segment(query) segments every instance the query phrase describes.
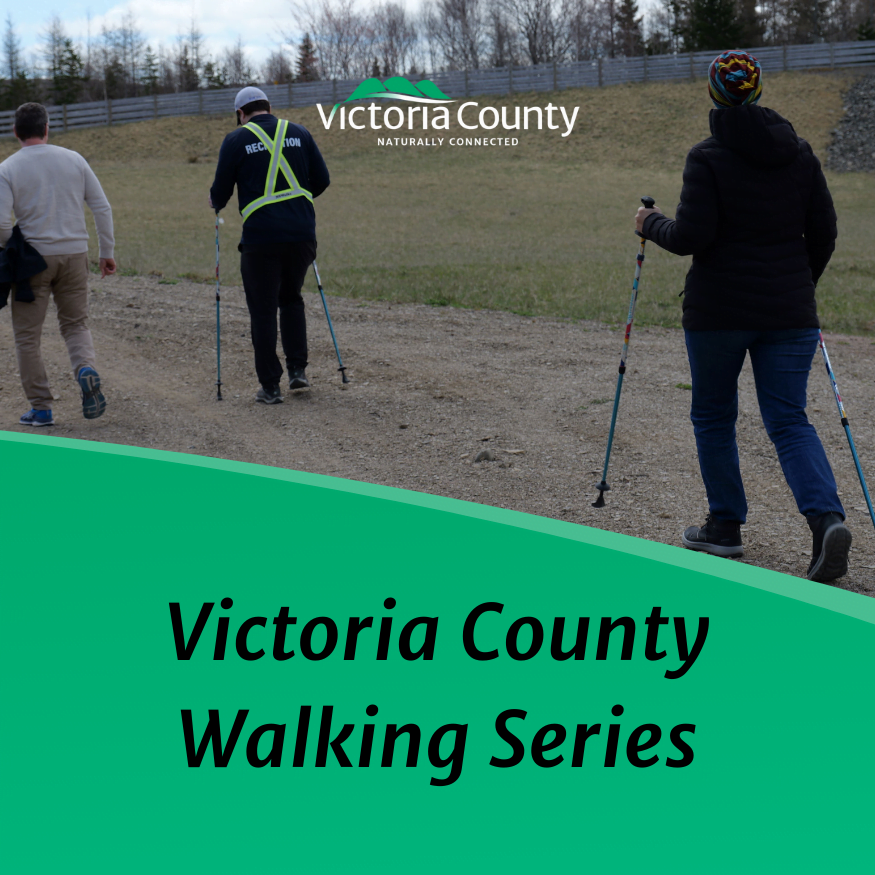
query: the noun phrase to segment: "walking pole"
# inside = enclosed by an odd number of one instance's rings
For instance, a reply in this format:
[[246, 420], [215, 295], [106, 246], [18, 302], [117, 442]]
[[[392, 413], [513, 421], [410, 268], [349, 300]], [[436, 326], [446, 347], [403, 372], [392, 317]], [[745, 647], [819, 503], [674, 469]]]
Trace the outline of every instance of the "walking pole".
[[852, 436], [848, 420], [823, 338], [822, 331], [819, 331], [819, 343], [828, 376], [829, 376], [843, 427], [845, 431], [854, 462], [873, 525], [875, 527], [875, 512]]
[[221, 376], [221, 347], [220, 324], [220, 254], [219, 225], [224, 223], [224, 220], [219, 217], [219, 212], [217, 209], [216, 214], [215, 230], [216, 254], [216, 327], [217, 349], [217, 400], [222, 401], [221, 387], [222, 385]]
[[318, 288], [322, 301], [329, 328], [339, 365], [338, 369], [341, 373], [342, 377], [342, 383], [346, 384], [350, 382], [345, 372], [347, 368], [343, 365], [337, 343], [335, 334], [329, 313], [325, 296], [317, 266], [314, 259], [313, 266]]
[[[600, 508], [605, 506], [604, 493], [611, 489], [606, 481], [623, 381], [626, 368], [626, 361], [637, 299], [639, 283], [643, 263], [646, 240], [640, 232], [635, 233], [641, 238], [634, 277], [625, 333], [619, 368], [619, 372], [614, 401], [604, 465], [602, 480], [596, 486], [599, 492], [598, 498], [592, 503], [593, 507]], [[655, 201], [652, 197], [642, 197], [641, 201], [645, 208], [649, 209], [653, 208]]]

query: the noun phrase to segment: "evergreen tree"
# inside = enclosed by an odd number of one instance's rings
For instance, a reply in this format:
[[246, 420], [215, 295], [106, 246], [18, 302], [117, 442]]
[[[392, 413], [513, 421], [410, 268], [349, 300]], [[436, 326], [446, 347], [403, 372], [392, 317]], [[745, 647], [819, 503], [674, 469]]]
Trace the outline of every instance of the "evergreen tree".
[[739, 45], [748, 48], [759, 47], [765, 45], [765, 21], [757, 6], [757, 0], [739, 0], [738, 7]]
[[5, 110], [14, 109], [26, 102], [37, 100], [39, 96], [36, 82], [30, 78], [21, 58], [21, 45], [10, 14], [7, 14], [2, 44], [2, 69], [0, 69], [0, 109]]
[[858, 25], [857, 30], [857, 39], [861, 41], [871, 41], [875, 40], [875, 28], [871, 19], [867, 19], [866, 21]]
[[0, 81], [0, 110], [12, 110], [24, 103], [40, 100], [40, 90], [37, 82], [29, 76], [26, 70], [20, 68], [13, 79]]
[[105, 96], [109, 99], [118, 99], [124, 97], [125, 93], [126, 77], [126, 68], [118, 57], [112, 57], [104, 68], [104, 74]]
[[150, 95], [157, 93], [159, 89], [160, 71], [159, 59], [153, 52], [150, 45], [147, 44], [143, 60], [143, 64], [140, 73], [140, 78], [145, 94]]
[[15, 31], [11, 14], [7, 13], [6, 24], [3, 40], [3, 78], [7, 79], [10, 83], [15, 80], [22, 67], [21, 60], [21, 47], [20, 40]]
[[74, 43], [69, 37], [65, 37], [59, 56], [57, 66], [52, 77], [52, 94], [56, 103], [61, 105], [74, 103], [79, 99], [85, 79], [83, 72], [83, 61]]
[[184, 92], [197, 90], [200, 86], [200, 75], [195, 61], [190, 54], [189, 49], [187, 45], [183, 45], [181, 48], [176, 60], [176, 68], [177, 87], [179, 91]]
[[741, 28], [737, 11], [733, 0], [690, 0], [686, 20], [681, 31], [685, 51], [718, 51], [738, 48], [741, 40]]
[[228, 86], [228, 77], [226, 68], [217, 62], [209, 61], [204, 65], [203, 75], [207, 89], [220, 89]]
[[621, 0], [615, 13], [616, 39], [618, 51], [627, 57], [642, 55], [644, 48], [644, 44], [641, 25], [644, 16], [638, 16], [638, 6], [635, 0]]
[[314, 47], [311, 39], [309, 33], [305, 33], [300, 45], [296, 68], [296, 81], [302, 82], [315, 81], [319, 79], [318, 65], [318, 61]]

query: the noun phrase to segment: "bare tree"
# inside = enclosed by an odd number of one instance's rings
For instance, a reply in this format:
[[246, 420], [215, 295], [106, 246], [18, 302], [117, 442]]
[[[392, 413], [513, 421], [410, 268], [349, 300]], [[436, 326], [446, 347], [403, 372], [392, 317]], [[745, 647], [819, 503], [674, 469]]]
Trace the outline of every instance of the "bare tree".
[[567, 40], [567, 58], [572, 61], [581, 61], [595, 59], [603, 54], [606, 35], [605, 9], [601, 0], [563, 0], [560, 18], [564, 22]]
[[291, 64], [291, 57], [284, 49], [281, 44], [277, 49], [270, 53], [267, 58], [261, 72], [261, 77], [266, 83], [283, 84], [294, 80], [294, 75]]
[[478, 69], [488, 53], [486, 19], [483, 0], [435, 0], [434, 4], [423, 10], [425, 29], [429, 40], [433, 42], [439, 62], [448, 69]]
[[500, 0], [509, 18], [519, 33], [522, 45], [530, 63], [537, 64], [562, 59], [568, 47], [567, 33], [568, 29], [560, 17], [561, 11], [555, 0]]
[[173, 58], [175, 84], [175, 91], [190, 91], [198, 89], [201, 85], [205, 65], [209, 60], [204, 37], [195, 18], [192, 18], [187, 32], [181, 34], [177, 39], [176, 51]]
[[126, 94], [129, 90], [134, 96], [138, 88], [140, 68], [143, 60], [143, 53], [145, 46], [145, 38], [137, 23], [135, 16], [130, 10], [123, 15], [120, 26], [116, 30], [114, 36], [120, 62], [126, 73]]
[[[295, 2], [292, 8], [298, 29], [309, 34], [318, 59], [322, 77], [328, 79], [347, 79], [367, 75], [372, 61], [373, 30], [368, 16], [357, 11], [356, 0], [318, 0], [314, 3]], [[294, 42], [292, 35], [283, 33], [283, 39], [287, 42]]]
[[47, 23], [45, 29], [40, 36], [42, 43], [42, 57], [48, 79], [53, 77], [60, 71], [65, 46], [65, 42], [68, 38], [65, 28], [58, 14], [53, 14]]
[[413, 19], [406, 11], [405, 7], [395, 2], [387, 2], [375, 7], [372, 15], [371, 26], [373, 33], [373, 41], [374, 57], [380, 64], [383, 74], [387, 76], [407, 72], [415, 63], [414, 56], [417, 40], [417, 32]]
[[430, 71], [438, 71], [442, 64], [442, 56], [436, 33], [439, 26], [433, 0], [422, 0], [417, 18], [417, 25], [420, 36], [419, 54], [424, 60], [423, 66]]
[[501, 0], [494, 0], [489, 7], [486, 21], [487, 39], [490, 49], [489, 62], [491, 66], [500, 67], [519, 64], [521, 54], [517, 29], [511, 21]]
[[222, 61], [226, 81], [229, 86], [243, 86], [249, 84], [254, 78], [253, 70], [246, 55], [242, 38], [240, 35], [233, 46], [225, 49]]

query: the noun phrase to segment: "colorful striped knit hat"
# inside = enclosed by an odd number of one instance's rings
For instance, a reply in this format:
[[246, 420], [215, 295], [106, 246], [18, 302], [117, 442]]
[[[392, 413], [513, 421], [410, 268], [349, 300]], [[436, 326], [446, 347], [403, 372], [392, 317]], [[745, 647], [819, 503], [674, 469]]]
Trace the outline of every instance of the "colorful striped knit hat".
[[739, 51], [727, 51], [718, 56], [711, 64], [709, 72], [709, 92], [714, 105], [718, 108], [738, 106], [757, 103], [762, 93], [761, 68], [759, 61], [750, 54]]

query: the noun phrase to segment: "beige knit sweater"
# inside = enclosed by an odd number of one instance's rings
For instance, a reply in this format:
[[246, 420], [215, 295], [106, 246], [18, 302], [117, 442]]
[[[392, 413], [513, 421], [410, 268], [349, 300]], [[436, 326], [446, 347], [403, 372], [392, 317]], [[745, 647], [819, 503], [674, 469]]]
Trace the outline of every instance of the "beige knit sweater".
[[99, 258], [113, 258], [114, 240], [111, 207], [96, 176], [82, 156], [70, 150], [52, 145], [41, 144], [25, 146], [0, 164], [0, 246], [5, 246], [14, 225], [13, 214], [19, 225], [24, 238], [42, 255], [69, 255], [88, 252], [88, 237], [83, 204], [87, 203], [94, 216], [99, 238]]

